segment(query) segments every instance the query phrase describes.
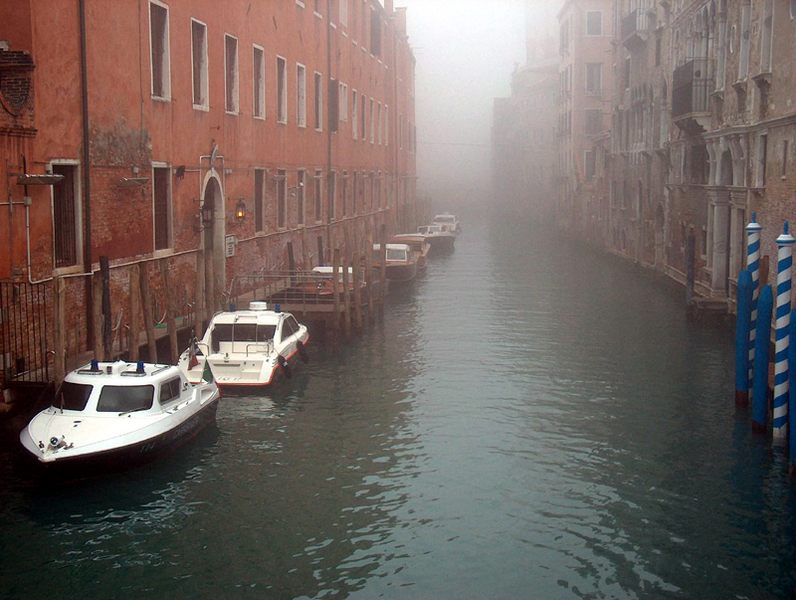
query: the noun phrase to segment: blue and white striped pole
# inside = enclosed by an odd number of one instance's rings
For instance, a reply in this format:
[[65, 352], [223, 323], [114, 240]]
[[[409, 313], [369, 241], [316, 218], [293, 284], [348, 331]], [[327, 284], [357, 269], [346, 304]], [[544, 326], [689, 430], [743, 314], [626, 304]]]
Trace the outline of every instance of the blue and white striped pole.
[[775, 370], [773, 410], [773, 439], [775, 443], [784, 443], [787, 435], [788, 426], [788, 392], [789, 388], [788, 369], [788, 357], [792, 267], [792, 247], [796, 240], [789, 232], [789, 225], [786, 220], [783, 227], [783, 234], [778, 237], [776, 241], [778, 248], [778, 257], [775, 335]]
[[773, 296], [771, 285], [765, 285], [761, 291], [758, 305], [759, 317], [757, 322], [754, 374], [752, 400], [752, 430], [765, 434], [768, 414], [768, 376], [771, 321], [773, 306]]
[[792, 432], [796, 432], [796, 310], [791, 311], [790, 328], [790, 342], [788, 350], [789, 374], [790, 383], [789, 390], [789, 407], [788, 411], [789, 429], [791, 433], [789, 436], [789, 462], [791, 475], [796, 475], [796, 435]]
[[760, 241], [762, 227], [756, 222], [756, 212], [752, 212], [751, 221], [746, 227], [747, 237], [747, 268], [752, 278], [752, 296], [750, 326], [749, 343], [749, 362], [750, 368], [749, 373], [750, 389], [752, 389], [754, 357], [755, 355], [755, 344], [757, 313], [757, 307], [759, 295]]
[[750, 333], [750, 325], [752, 290], [752, 280], [748, 270], [744, 269], [739, 272], [736, 297], [736, 328], [735, 351], [735, 402], [737, 407], [747, 407], [749, 400], [749, 379], [748, 375], [750, 370], [748, 344]]

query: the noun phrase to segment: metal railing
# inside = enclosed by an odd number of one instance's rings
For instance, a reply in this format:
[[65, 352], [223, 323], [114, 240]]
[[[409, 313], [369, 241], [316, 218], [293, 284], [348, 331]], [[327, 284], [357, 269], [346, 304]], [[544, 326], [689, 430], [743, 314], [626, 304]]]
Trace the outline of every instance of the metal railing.
[[6, 384], [13, 382], [42, 383], [50, 381], [50, 366], [53, 359], [53, 353], [47, 349], [48, 341], [48, 284], [2, 281], [0, 285], [0, 380]]

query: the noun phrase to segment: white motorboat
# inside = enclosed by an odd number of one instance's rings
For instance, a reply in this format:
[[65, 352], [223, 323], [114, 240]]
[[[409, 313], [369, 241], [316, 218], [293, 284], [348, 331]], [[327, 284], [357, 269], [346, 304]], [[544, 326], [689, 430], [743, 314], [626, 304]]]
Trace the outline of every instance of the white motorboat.
[[292, 314], [281, 311], [278, 304], [270, 311], [266, 302], [252, 301], [247, 310], [237, 310], [217, 313], [212, 319], [202, 339], [194, 342], [180, 357], [178, 364], [190, 382], [200, 381], [206, 365], [210, 368], [220, 389], [240, 387], [265, 387], [270, 385], [281, 375], [291, 377], [291, 363], [299, 358], [304, 362], [308, 361], [306, 346], [310, 337], [306, 326], [298, 323]]
[[441, 225], [435, 224], [431, 224], [418, 227], [418, 233], [424, 236], [432, 249], [441, 250], [452, 250], [456, 238], [455, 234], [445, 228]]
[[446, 212], [435, 215], [432, 221], [432, 224], [441, 226], [455, 235], [461, 234], [461, 224], [455, 215]]
[[176, 366], [142, 363], [92, 361], [83, 367], [69, 373], [59, 388], [51, 406], [36, 415], [19, 435], [22, 446], [42, 464], [85, 468], [118, 468], [150, 458], [159, 452], [176, 446], [189, 439], [215, 418], [220, 393], [214, 382], [201, 380], [192, 386]]

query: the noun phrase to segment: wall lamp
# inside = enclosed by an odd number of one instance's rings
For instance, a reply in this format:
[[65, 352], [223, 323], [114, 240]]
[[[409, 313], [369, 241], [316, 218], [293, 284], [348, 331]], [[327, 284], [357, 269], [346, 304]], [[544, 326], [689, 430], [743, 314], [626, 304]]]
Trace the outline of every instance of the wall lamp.
[[200, 211], [201, 219], [203, 226], [207, 227], [211, 226], [213, 221], [214, 215], [214, 211], [213, 206], [206, 203], [201, 206]]
[[235, 218], [238, 222], [242, 222], [246, 217], [247, 213], [247, 209], [245, 199], [241, 198], [238, 202], [235, 209]]

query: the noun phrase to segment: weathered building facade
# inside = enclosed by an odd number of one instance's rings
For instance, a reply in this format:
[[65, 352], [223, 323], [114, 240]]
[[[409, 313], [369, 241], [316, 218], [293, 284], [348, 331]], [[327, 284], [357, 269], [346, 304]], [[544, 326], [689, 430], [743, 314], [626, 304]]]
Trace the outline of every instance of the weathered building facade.
[[559, 59], [558, 146], [559, 200], [557, 210], [557, 221], [562, 227], [586, 232], [590, 238], [603, 241], [609, 233], [609, 191], [606, 165], [607, 161], [614, 72], [612, 67], [613, 15], [611, 0], [566, 0], [558, 14], [559, 34]]
[[493, 187], [505, 205], [540, 215], [553, 215], [556, 193], [555, 178], [557, 159], [555, 149], [556, 133], [555, 122], [549, 117], [556, 112], [558, 70], [554, 52], [554, 41], [551, 39], [537, 46], [528, 46], [527, 64], [515, 70], [512, 77], [510, 98], [495, 98], [492, 128], [492, 165]]
[[[57, 285], [68, 324], [62, 344], [68, 356], [81, 353], [92, 345], [92, 282], [102, 256], [109, 260], [114, 321], [123, 332], [130, 318], [146, 319], [129, 299], [133, 270], [159, 267], [164, 276], [150, 278], [156, 318], [169, 304], [178, 315], [204, 317], [224, 304], [240, 277], [288, 266], [308, 268], [329, 260], [329, 252], [346, 238], [361, 239], [384, 223], [390, 231], [413, 226], [415, 207], [414, 57], [407, 39], [405, 9], [394, 9], [392, 0], [295, 0], [279, 2], [156, 0], [110, 3], [95, 0], [26, 0], [0, 5], [3, 47], [0, 54], [0, 172], [6, 188], [0, 219], [0, 280], [13, 291], [0, 298], [6, 329], [0, 340], [0, 381], [42, 366], [17, 344], [28, 312], [16, 312], [14, 327], [7, 326], [21, 290], [44, 289], [48, 311]], [[36, 337], [37, 355], [52, 364], [52, 331]]]

